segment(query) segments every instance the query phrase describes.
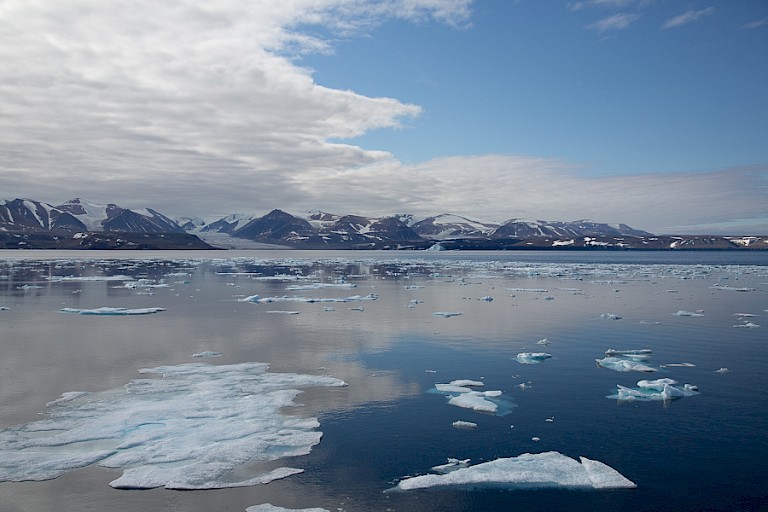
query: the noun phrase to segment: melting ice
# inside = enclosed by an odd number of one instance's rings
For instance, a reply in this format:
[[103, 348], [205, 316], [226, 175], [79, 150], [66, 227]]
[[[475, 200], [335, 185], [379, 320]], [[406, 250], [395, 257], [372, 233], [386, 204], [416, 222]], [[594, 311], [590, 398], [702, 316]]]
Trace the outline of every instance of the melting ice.
[[109, 484], [116, 488], [141, 488], [198, 489], [248, 486], [290, 476], [304, 470], [287, 467], [248, 472], [247, 476], [234, 477], [234, 471], [243, 472], [243, 465], [273, 461], [283, 457], [307, 454], [321, 439], [317, 419], [284, 415], [282, 408], [292, 406], [301, 386], [344, 386], [345, 382], [331, 377], [267, 372], [268, 364], [246, 363], [221, 366], [198, 363], [138, 370], [143, 374], [157, 374], [163, 377], [135, 379], [122, 388], [91, 394], [65, 393], [60, 399], [53, 401], [45, 419], [0, 430], [0, 481], [45, 480], [55, 478], [68, 471], [93, 464], [123, 470], [122, 476]]
[[637, 382], [637, 388], [633, 388], [617, 385], [617, 394], [608, 396], [608, 398], [616, 399], [622, 401], [664, 401], [698, 394], [698, 388], [690, 384], [685, 384], [682, 388], [674, 386], [679, 383], [672, 379], [666, 378], [653, 380], [642, 380]]
[[400, 490], [409, 490], [448, 486], [467, 486], [471, 487], [486, 486], [520, 488], [531, 488], [554, 487], [602, 489], [635, 488], [636, 485], [611, 467], [601, 462], [580, 457], [580, 462], [555, 451], [534, 454], [526, 453], [516, 457], [496, 459], [492, 461], [469, 466], [454, 464], [455, 469], [439, 474], [432, 474], [406, 478], [400, 481], [395, 489]]

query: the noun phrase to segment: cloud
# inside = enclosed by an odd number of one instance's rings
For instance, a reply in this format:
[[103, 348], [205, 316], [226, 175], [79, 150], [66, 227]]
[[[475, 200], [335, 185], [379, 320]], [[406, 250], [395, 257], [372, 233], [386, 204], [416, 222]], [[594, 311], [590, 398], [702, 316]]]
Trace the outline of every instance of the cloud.
[[762, 19], [758, 19], [748, 23], [745, 24], [740, 28], [749, 30], [754, 29], [768, 25], [768, 18], [764, 18]]
[[567, 9], [574, 11], [591, 8], [624, 8], [634, 4], [637, 0], [585, 0], [583, 1], [571, 2], [567, 4]]
[[696, 21], [704, 16], [711, 15], [714, 11], [714, 7], [711, 6], [704, 9], [698, 10], [690, 10], [680, 15], [671, 18], [664, 22], [661, 29], [667, 29], [682, 26]]
[[639, 19], [640, 15], [635, 13], [620, 13], [609, 16], [587, 26], [586, 28], [602, 32], [613, 30], [619, 30], [628, 28], [630, 24]]
[[[0, 20], [0, 161], [5, 183], [24, 185], [32, 196], [38, 187], [80, 187], [113, 194], [117, 187], [140, 189], [160, 184], [202, 183], [235, 188], [245, 184], [288, 178], [299, 168], [329, 169], [370, 164], [384, 157], [384, 153], [326, 141], [353, 137], [379, 128], [396, 128], [422, 112], [420, 107], [393, 98], [364, 96], [353, 91], [327, 88], [315, 83], [310, 72], [296, 64], [295, 57], [305, 52], [330, 51], [331, 41], [309, 33], [353, 34], [394, 18], [417, 22], [432, 20], [459, 26], [468, 19], [471, 0], [259, 0], [249, 1], [231, 0], [155, 2], [147, 0], [82, 0], [77, 3], [6, 0]], [[308, 25], [324, 29], [307, 32]]]

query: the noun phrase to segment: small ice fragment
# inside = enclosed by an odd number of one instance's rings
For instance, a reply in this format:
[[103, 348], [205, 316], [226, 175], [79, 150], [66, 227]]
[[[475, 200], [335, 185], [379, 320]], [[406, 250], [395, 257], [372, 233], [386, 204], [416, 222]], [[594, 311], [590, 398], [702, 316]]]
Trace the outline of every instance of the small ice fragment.
[[146, 315], [164, 311], [167, 309], [156, 307], [131, 309], [125, 308], [101, 307], [102, 308], [90, 309], [66, 308], [61, 309], [62, 312], [79, 314], [82, 315], [117, 316], [128, 315]]
[[545, 419], [546, 422], [554, 422], [554, 417], [550, 417]]
[[676, 316], [685, 317], [699, 317], [704, 316], [703, 313], [686, 311], [684, 310], [680, 310], [675, 313]]
[[548, 289], [536, 288], [507, 288], [508, 291], [519, 292], [544, 293], [548, 293]]
[[447, 318], [457, 316], [461, 316], [463, 313], [459, 311], [455, 311], [457, 312], [433, 312], [432, 315], [435, 316], [439, 316], [445, 318]]
[[552, 357], [550, 354], [541, 352], [535, 353], [526, 352], [517, 354], [516, 358], [519, 363], [524, 364], [538, 364], [543, 362], [547, 359]]
[[296, 315], [300, 314], [301, 312], [300, 311], [290, 310], [269, 310], [271, 311], [266, 311], [266, 313], [275, 314]]
[[0, 311], [5, 311], [11, 309], [9, 308], [4, 306], [0, 306]]
[[611, 357], [622, 356], [629, 359], [636, 360], [645, 360], [649, 358], [652, 354], [652, 349], [641, 349], [623, 350], [609, 349], [605, 351], [606, 355]]
[[493, 298], [489, 296], [484, 296], [477, 300], [482, 301], [490, 302], [493, 301]]
[[652, 380], [642, 380], [637, 382], [637, 388], [629, 388], [621, 385], [617, 385], [617, 394], [608, 396], [608, 398], [616, 399], [620, 401], [666, 401], [682, 397], [692, 396], [698, 394], [696, 386], [688, 384], [684, 385], [683, 388], [675, 387], [677, 381], [667, 378]]
[[324, 306], [323, 309], [324, 311], [329, 312], [335, 311], [335, 308], [331, 306]]
[[449, 383], [454, 386], [467, 387], [483, 387], [484, 383], [480, 381], [464, 379], [455, 380]]
[[535, 442], [541, 441], [540, 440], [540, 438], [536, 436], [535, 436], [530, 439]]
[[210, 351], [205, 351], [201, 352], [192, 354], [193, 359], [194, 358], [204, 358], [215, 357], [219, 357], [222, 355], [220, 352]]
[[722, 373], [721, 374], [730, 372], [731, 370], [727, 369], [729, 368], [722, 367], [714, 372], [718, 373]]
[[477, 423], [467, 421], [457, 420], [459, 421], [454, 421], [452, 424], [453, 427], [459, 429], [467, 429], [469, 430], [477, 428]]
[[550, 343], [548, 339], [546, 338], [544, 338], [537, 341], [536, 344], [547, 346]]
[[619, 315], [607, 313], [604, 313], [599, 316], [603, 319], [614, 320], [619, 320], [623, 318]]
[[742, 324], [733, 325], [734, 328], [758, 328], [761, 326], [760, 325], [753, 322], [744, 322], [746, 323]]
[[426, 369], [428, 370], [425, 370], [426, 373], [437, 373], [436, 370]]
[[81, 397], [90, 394], [87, 392], [65, 392], [57, 399], [46, 403], [45, 405], [48, 407], [65, 402], [69, 402]]
[[683, 363], [670, 363], [663, 365], [660, 366], [664, 367], [695, 367], [696, 365], [692, 363], [689, 363], [685, 362]]
[[364, 308], [361, 306], [357, 306], [359, 307], [353, 307], [347, 308], [351, 311], [364, 311]]

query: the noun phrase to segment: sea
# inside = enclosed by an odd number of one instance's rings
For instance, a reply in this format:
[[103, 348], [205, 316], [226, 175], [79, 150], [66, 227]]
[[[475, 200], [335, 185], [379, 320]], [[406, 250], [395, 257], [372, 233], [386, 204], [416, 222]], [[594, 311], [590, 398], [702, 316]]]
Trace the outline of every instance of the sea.
[[[308, 510], [349, 511], [768, 511], [768, 253], [743, 251], [595, 251], [426, 252], [406, 251], [242, 251], [180, 252], [0, 251], [0, 510], [8, 512]], [[547, 463], [540, 454], [558, 454], [578, 462], [581, 456], [605, 464], [635, 485], [615, 488], [573, 484], [573, 470]], [[482, 477], [486, 464], [506, 459], [517, 469]], [[426, 489], [409, 489], [403, 484], [423, 475], [437, 475]], [[466, 482], [452, 476], [476, 475]]]

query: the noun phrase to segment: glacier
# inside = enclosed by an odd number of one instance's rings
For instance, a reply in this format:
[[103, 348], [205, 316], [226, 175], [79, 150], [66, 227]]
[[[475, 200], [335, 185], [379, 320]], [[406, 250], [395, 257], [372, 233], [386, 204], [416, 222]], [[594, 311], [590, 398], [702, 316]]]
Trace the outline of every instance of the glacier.
[[525, 453], [516, 457], [502, 458], [470, 466], [460, 466], [446, 473], [424, 475], [402, 479], [393, 490], [407, 491], [411, 490], [449, 486], [476, 487], [496, 487], [525, 489], [555, 487], [593, 489], [625, 489], [636, 488], [635, 484], [613, 468], [599, 461], [581, 457], [579, 461], [555, 451], [534, 454]]
[[249, 486], [282, 478], [304, 471], [296, 468], [281, 467], [260, 471], [252, 468], [257, 464], [309, 453], [322, 437], [317, 419], [287, 415], [282, 409], [296, 405], [294, 399], [303, 387], [347, 385], [344, 381], [332, 377], [268, 372], [266, 363], [244, 363], [227, 365], [189, 364], [142, 369], [138, 372], [162, 377], [135, 379], [123, 387], [96, 393], [66, 393], [51, 403], [44, 419], [0, 430], [0, 482], [49, 480], [72, 470], [95, 464], [124, 471], [110, 486], [120, 489], [143, 489], [161, 487], [169, 489], [204, 489]]

